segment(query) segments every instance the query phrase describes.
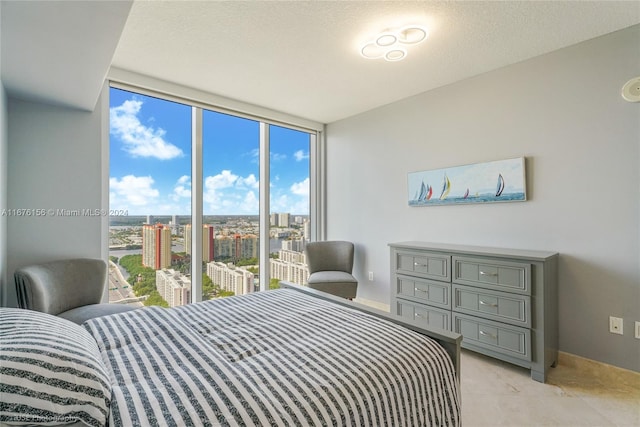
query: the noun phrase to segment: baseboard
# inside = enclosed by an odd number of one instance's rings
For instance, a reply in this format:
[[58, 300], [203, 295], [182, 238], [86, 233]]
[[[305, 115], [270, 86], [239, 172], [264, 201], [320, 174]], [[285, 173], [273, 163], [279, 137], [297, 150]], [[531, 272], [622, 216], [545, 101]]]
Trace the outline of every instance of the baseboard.
[[590, 372], [595, 374], [604, 376], [607, 375], [623, 375], [636, 376], [639, 381], [640, 379], [640, 372], [638, 372], [597, 361], [569, 353], [558, 351], [558, 364], [575, 368], [581, 371]]

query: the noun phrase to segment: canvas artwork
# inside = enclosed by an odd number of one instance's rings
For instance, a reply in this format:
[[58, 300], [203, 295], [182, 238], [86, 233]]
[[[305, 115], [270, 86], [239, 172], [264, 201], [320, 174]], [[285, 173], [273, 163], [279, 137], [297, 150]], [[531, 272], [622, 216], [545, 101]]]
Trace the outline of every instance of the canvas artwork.
[[526, 200], [525, 172], [525, 157], [516, 158], [419, 172], [408, 173], [408, 202], [410, 206], [421, 206], [455, 204], [521, 201]]

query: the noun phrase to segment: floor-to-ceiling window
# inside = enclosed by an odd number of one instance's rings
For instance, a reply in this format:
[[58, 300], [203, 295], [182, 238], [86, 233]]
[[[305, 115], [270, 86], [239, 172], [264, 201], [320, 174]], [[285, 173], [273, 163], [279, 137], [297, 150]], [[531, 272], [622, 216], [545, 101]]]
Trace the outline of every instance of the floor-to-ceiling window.
[[279, 279], [301, 284], [307, 284], [308, 271], [304, 253], [305, 244], [309, 241], [311, 232], [310, 205], [310, 158], [312, 137], [309, 133], [277, 126], [270, 126], [270, 145], [270, 213], [270, 289], [277, 288]]
[[286, 280], [306, 285], [307, 271], [303, 252], [305, 243], [312, 239], [312, 155], [318, 133], [297, 126], [275, 125], [262, 119], [204, 106], [182, 100], [176, 101], [115, 88], [110, 88], [110, 211], [119, 214], [110, 217], [109, 238], [110, 267], [109, 300], [113, 302], [147, 305], [177, 306], [191, 302], [276, 288], [278, 280]]
[[229, 295], [241, 295], [253, 292], [256, 288], [260, 271], [259, 260], [259, 155], [260, 141], [259, 122], [213, 111], [205, 110], [203, 114], [202, 163], [203, 176], [202, 243], [203, 253], [202, 300]]
[[[185, 228], [191, 221], [191, 199], [190, 190], [191, 168], [191, 106], [113, 88], [110, 92], [110, 126], [109, 197], [111, 214], [109, 234], [109, 301], [139, 305], [177, 305], [178, 300], [188, 301], [190, 289], [188, 278], [190, 264], [185, 246]], [[165, 291], [164, 282], [177, 279], [184, 283], [182, 293], [175, 291], [170, 297]]]

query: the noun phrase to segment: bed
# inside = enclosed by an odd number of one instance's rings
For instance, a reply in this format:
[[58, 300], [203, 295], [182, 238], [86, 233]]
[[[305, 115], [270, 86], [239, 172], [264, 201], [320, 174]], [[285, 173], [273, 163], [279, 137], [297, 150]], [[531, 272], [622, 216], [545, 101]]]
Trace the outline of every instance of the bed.
[[443, 331], [424, 331], [414, 324], [405, 324], [380, 312], [303, 287], [282, 283], [283, 289], [215, 300], [171, 309], [152, 307], [92, 319], [80, 326], [47, 314], [17, 309], [0, 309], [0, 425], [173, 426], [328, 426], [460, 426], [459, 355], [460, 336]]

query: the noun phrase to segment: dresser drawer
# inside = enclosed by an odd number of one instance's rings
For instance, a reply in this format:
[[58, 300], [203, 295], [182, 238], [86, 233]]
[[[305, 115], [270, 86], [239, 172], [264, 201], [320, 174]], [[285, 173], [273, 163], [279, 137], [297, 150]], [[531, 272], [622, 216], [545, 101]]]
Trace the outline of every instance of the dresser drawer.
[[453, 331], [463, 335], [462, 347], [479, 347], [520, 359], [528, 361], [532, 361], [531, 342], [531, 335], [529, 329], [499, 323], [488, 320], [456, 313], [453, 313]]
[[461, 257], [453, 256], [453, 282], [463, 284], [518, 293], [531, 295], [531, 264], [477, 258]]
[[435, 281], [402, 275], [396, 275], [396, 288], [398, 297], [407, 298], [415, 301], [420, 302], [446, 309], [451, 309], [451, 285], [448, 283]]
[[406, 319], [415, 321], [424, 327], [433, 328], [433, 327], [447, 330], [451, 330], [451, 319], [449, 311], [442, 310], [429, 306], [417, 304], [408, 301], [400, 300], [396, 301], [397, 314], [401, 317]]
[[451, 270], [450, 266], [451, 260], [450, 256], [437, 253], [423, 252], [397, 251], [395, 254], [395, 269], [397, 273], [412, 275], [417, 275], [421, 277], [450, 282], [451, 280]]
[[511, 323], [517, 326], [527, 327], [531, 327], [531, 301], [529, 296], [525, 295], [488, 290], [475, 287], [453, 284], [453, 310], [498, 321]]

